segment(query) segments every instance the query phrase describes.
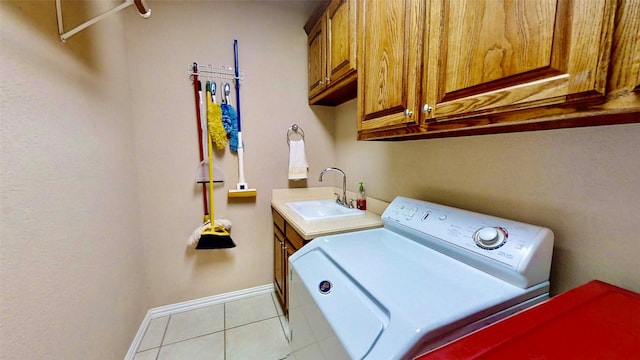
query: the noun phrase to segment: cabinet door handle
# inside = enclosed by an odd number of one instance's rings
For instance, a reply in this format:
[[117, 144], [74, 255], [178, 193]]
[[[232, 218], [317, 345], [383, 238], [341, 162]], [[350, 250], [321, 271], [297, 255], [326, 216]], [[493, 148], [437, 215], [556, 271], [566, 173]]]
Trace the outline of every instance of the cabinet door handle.
[[405, 117], [412, 117], [413, 115], [413, 111], [412, 111], [409, 109], [405, 109], [404, 113]]
[[433, 108], [428, 104], [424, 104], [422, 109], [423, 113], [428, 113], [432, 112]]

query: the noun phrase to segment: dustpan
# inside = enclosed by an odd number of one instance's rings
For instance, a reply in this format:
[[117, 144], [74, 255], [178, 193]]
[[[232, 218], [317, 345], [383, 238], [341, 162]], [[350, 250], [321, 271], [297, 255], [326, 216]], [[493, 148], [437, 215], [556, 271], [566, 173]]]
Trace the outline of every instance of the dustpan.
[[[209, 184], [209, 170], [208, 172], [209, 163], [208, 159], [201, 161], [196, 170], [196, 182], [200, 184]], [[225, 179], [223, 172], [216, 164], [213, 164], [213, 171], [214, 183], [223, 183]]]

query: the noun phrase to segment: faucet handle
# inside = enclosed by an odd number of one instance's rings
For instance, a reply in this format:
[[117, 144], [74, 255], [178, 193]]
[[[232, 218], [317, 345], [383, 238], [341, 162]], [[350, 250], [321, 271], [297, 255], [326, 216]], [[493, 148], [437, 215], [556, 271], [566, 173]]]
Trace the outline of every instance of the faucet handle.
[[355, 200], [354, 199], [350, 199], [349, 202], [349, 208], [353, 208], [351, 209], [355, 208], [354, 203]]
[[336, 193], [333, 194], [336, 195], [336, 201], [337, 203], [341, 203], [341, 199], [340, 194]]

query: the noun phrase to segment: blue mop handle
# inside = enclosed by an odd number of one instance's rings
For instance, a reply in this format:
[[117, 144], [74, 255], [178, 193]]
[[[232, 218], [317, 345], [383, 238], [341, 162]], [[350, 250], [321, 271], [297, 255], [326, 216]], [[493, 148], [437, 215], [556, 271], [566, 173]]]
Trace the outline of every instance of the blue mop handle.
[[[239, 73], [238, 62], [239, 64], [238, 57], [238, 42], [234, 38], [234, 57], [235, 79], [235, 85], [237, 116], [237, 122], [238, 132], [241, 132], [241, 127], [240, 94]], [[240, 143], [239, 146], [243, 146]]]

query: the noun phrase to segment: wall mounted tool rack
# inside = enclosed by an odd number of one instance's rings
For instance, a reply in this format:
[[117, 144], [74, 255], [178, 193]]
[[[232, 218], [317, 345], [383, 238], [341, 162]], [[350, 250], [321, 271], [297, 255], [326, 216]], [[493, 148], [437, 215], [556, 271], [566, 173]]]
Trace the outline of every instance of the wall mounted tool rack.
[[[232, 67], [222, 66], [216, 66], [208, 64], [204, 65], [196, 63], [190, 63], [187, 72], [190, 77], [196, 75], [201, 78], [210, 79], [237, 80], [243, 80], [244, 76], [244, 72], [239, 72], [239, 74], [236, 78], [235, 71]], [[194, 70], [194, 64], [196, 64], [197, 68], [197, 74]]]

